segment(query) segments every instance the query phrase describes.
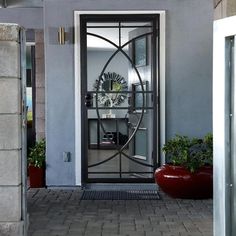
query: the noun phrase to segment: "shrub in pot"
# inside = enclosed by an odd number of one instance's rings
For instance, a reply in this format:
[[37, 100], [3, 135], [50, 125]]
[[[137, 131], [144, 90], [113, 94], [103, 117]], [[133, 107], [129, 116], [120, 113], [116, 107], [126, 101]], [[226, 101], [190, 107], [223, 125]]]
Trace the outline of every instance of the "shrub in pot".
[[168, 163], [157, 169], [155, 173], [155, 178], [156, 182], [164, 192], [173, 197], [180, 198], [202, 199], [207, 198], [211, 198], [213, 193], [213, 170], [212, 166], [213, 158], [213, 137], [211, 134], [207, 134], [203, 139], [199, 139], [195, 138], [191, 139], [186, 136], [177, 135], [166, 143], [163, 148], [163, 152], [166, 154], [167, 162]]
[[45, 139], [41, 139], [43, 140], [38, 141], [33, 148], [30, 148], [30, 150], [28, 158], [28, 167], [30, 186], [32, 188], [40, 188], [45, 186], [45, 158], [46, 144]]

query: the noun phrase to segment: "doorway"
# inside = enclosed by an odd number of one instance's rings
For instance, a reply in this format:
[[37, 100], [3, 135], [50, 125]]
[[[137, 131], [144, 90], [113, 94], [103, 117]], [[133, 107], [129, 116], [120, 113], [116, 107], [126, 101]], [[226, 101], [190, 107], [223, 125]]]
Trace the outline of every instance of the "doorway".
[[81, 15], [80, 20], [81, 29], [80, 33], [81, 51], [81, 90], [82, 127], [82, 179], [84, 183], [129, 182], [153, 182], [153, 173], [156, 167], [160, 165], [160, 158], [159, 149], [160, 145], [159, 108], [159, 50], [159, 14], [151, 15]]

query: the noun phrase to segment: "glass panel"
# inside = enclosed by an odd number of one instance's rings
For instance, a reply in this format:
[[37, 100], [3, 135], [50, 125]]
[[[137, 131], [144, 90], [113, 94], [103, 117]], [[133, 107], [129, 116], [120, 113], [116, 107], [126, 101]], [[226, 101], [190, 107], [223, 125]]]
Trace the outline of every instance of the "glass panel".
[[[134, 23], [130, 23], [126, 24], [122, 24], [122, 25], [126, 25], [125, 27], [121, 28], [121, 45], [123, 45], [129, 41], [134, 39], [135, 38], [139, 37], [143, 35], [143, 36], [148, 35], [152, 32], [152, 27], [147, 23], [142, 23], [139, 25], [138, 25]], [[134, 41], [130, 42], [133, 43], [133, 42]]]
[[[105, 114], [112, 113], [116, 114], [115, 118], [116, 117], [124, 117], [124, 115], [130, 112], [135, 113], [141, 113], [142, 111], [142, 107], [144, 107], [144, 111], [148, 110], [153, 109], [153, 103], [152, 99], [153, 93], [152, 91], [142, 93], [142, 91], [133, 92], [131, 91], [126, 91], [128, 92], [114, 93], [106, 93], [98, 92], [98, 105], [100, 117], [105, 118], [106, 118]], [[97, 114], [96, 111], [96, 92], [94, 91], [90, 91], [88, 92], [91, 96], [91, 101], [90, 105], [89, 110], [95, 110], [91, 113]], [[108, 95], [110, 95], [112, 99], [112, 96], [120, 96], [119, 100], [125, 100], [121, 103], [117, 104], [118, 103], [113, 103], [111, 107], [111, 104]], [[124, 110], [121, 114], [119, 110]]]
[[[97, 27], [100, 27], [98, 28], [87, 28], [87, 33], [95, 34], [100, 36], [114, 43], [118, 46], [119, 44], [119, 28], [115, 27], [116, 28], [112, 28], [110, 23], [104, 23], [103, 26], [105, 28], [99, 28], [101, 27], [101, 24], [97, 24]], [[105, 40], [102, 40], [97, 37], [93, 37], [93, 39], [91, 38], [89, 38], [87, 44], [89, 49], [90, 48], [97, 48], [105, 50], [110, 50], [108, 49], [113, 48], [115, 47], [110, 45], [112, 44], [104, 44]], [[119, 25], [117, 24], [112, 24], [117, 26]], [[96, 25], [95, 23], [94, 26]]]
[[152, 27], [152, 23], [148, 21], [144, 22], [138, 22], [132, 21], [134, 22], [121, 22], [121, 27], [128, 27], [135, 28], [142, 27], [146, 26], [144, 27], [150, 27], [148, 28]]
[[[90, 48], [87, 52], [87, 90], [90, 91], [96, 91], [96, 85], [103, 70], [106, 63], [116, 50], [113, 49], [109, 50], [99, 50], [97, 49], [93, 50]], [[103, 72], [107, 73], [109, 69], [109, 72], [118, 72], [114, 63], [117, 62], [122, 59], [118, 55], [117, 57], [113, 63], [109, 64], [109, 67]], [[125, 78], [127, 79], [127, 73], [123, 73], [128, 70], [124, 70], [124, 71], [121, 75], [121, 72], [120, 75]], [[127, 64], [123, 63], [122, 62], [119, 68], [120, 68], [125, 68], [123, 67]], [[120, 69], [119, 69], [119, 73], [120, 71]]]
[[109, 42], [97, 37], [94, 35], [88, 35], [87, 38], [87, 42], [88, 50], [91, 51], [105, 50], [108, 51], [116, 50], [116, 47]]
[[117, 48], [100, 38], [91, 35], [87, 35], [87, 91], [90, 95], [89, 97], [90, 103], [87, 107], [88, 129], [88, 178], [153, 178], [153, 163], [152, 159], [153, 145], [153, 81], [153, 71], [152, 61], [153, 53], [150, 32], [152, 32], [151, 24], [147, 22], [122, 22], [117, 24], [111, 23], [89, 23], [87, 30], [88, 34], [95, 34], [110, 40], [118, 46], [126, 43], [130, 41], [124, 48], [120, 48], [121, 51], [117, 51]]
[[[142, 121], [140, 124], [139, 128], [137, 129], [138, 124], [142, 114], [138, 113], [130, 114], [129, 117], [129, 133], [130, 137], [136, 129], [136, 131], [135, 135], [131, 142], [130, 143], [128, 156], [133, 160], [129, 160], [129, 171], [134, 173], [131, 174], [130, 173], [130, 178], [133, 178], [133, 174], [135, 173], [138, 174], [138, 172], [145, 172], [149, 172], [153, 173], [153, 168], [144, 165], [148, 165], [152, 165], [153, 163], [152, 158], [153, 142], [153, 126], [152, 122], [153, 118], [153, 111], [146, 111], [144, 114]], [[152, 174], [148, 174], [148, 175], [145, 173], [145, 176], [148, 176], [150, 177], [154, 175]], [[126, 168], [126, 166], [122, 165], [122, 170]], [[136, 161], [140, 162], [138, 163], [134, 162]], [[143, 165], [139, 164], [140, 163], [145, 164]]]
[[[89, 152], [88, 165], [94, 165], [102, 161], [104, 161], [110, 157], [114, 155], [115, 155], [116, 151], [112, 150], [100, 149], [99, 151], [95, 149], [90, 149]], [[119, 155], [117, 155], [117, 156], [110, 160], [109, 160], [101, 165], [99, 165], [92, 167], [89, 168], [89, 172], [118, 172], [119, 170]]]
[[115, 22], [98, 22], [100, 23], [94, 22], [88, 22], [87, 24], [87, 28], [104, 28], [109, 27], [114, 28], [119, 26], [119, 23]]
[[[100, 165], [94, 167], [90, 167], [88, 170], [89, 178], [121, 178], [122, 176], [120, 172], [120, 163], [125, 163], [126, 166], [128, 166], [128, 160], [123, 158], [121, 159], [119, 154], [112, 159]], [[113, 150], [99, 149], [101, 150], [89, 150], [89, 157], [91, 161], [89, 162], [97, 163], [103, 160], [108, 159], [106, 158], [116, 154], [116, 153], [118, 153]], [[122, 171], [126, 170], [128, 171], [127, 167], [126, 169], [122, 170]], [[126, 152], [126, 150], [123, 151]]]

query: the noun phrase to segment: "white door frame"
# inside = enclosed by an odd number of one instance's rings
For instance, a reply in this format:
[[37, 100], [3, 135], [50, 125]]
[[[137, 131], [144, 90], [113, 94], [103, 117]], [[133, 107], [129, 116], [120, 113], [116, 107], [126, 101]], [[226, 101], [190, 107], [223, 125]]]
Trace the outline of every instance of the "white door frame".
[[230, 82], [227, 76], [227, 72], [229, 69], [229, 62], [226, 63], [226, 41], [227, 37], [236, 35], [236, 16], [225, 18], [214, 22], [213, 65], [213, 129], [214, 165], [214, 198], [213, 202], [214, 204], [214, 236], [230, 236], [230, 222], [231, 218], [230, 209], [234, 207], [231, 202], [230, 189], [234, 189], [233, 183], [230, 175], [229, 177], [231, 158], [235, 157], [233, 152], [230, 153], [231, 148], [230, 125], [235, 114], [230, 115], [230, 100], [231, 102], [230, 93], [231, 93]]
[[[82, 150], [81, 143], [82, 136], [81, 129], [81, 70], [81, 66], [80, 61], [81, 63], [80, 52], [80, 16], [84, 14], [121, 14], [119, 15], [126, 14], [159, 14], [160, 16], [160, 77], [160, 120], [160, 129], [159, 133], [161, 134], [160, 141], [161, 147], [165, 142], [165, 15], [165, 11], [74, 11], [75, 37], [75, 173], [76, 179], [75, 184], [79, 186], [82, 184], [81, 177], [81, 169], [82, 171], [81, 158], [82, 155], [81, 150]], [[164, 163], [164, 156], [161, 157], [162, 163]]]

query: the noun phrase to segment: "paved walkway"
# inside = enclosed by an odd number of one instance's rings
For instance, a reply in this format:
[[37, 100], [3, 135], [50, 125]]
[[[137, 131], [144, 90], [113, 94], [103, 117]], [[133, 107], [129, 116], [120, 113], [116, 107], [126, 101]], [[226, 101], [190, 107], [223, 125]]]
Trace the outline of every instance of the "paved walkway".
[[116, 235], [129, 236], [212, 236], [212, 226], [213, 222], [212, 217], [212, 200], [188, 200], [172, 199], [161, 193], [163, 200], [151, 201], [146, 200], [138, 201], [79, 201], [82, 193], [80, 190], [64, 190], [30, 189], [28, 192], [28, 205], [30, 217], [30, 224], [28, 236], [50, 236], [54, 235], [73, 236], [114, 236]]

